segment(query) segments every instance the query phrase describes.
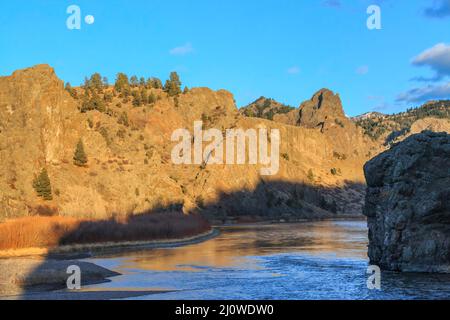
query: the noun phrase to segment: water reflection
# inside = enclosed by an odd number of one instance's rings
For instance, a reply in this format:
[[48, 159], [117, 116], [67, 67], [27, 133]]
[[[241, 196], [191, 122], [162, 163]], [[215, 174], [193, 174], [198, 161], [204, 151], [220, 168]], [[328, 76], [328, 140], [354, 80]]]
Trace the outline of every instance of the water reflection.
[[324, 254], [331, 254], [336, 256], [366, 258], [367, 240], [364, 221], [344, 222], [334, 221], [293, 224], [249, 226], [237, 226], [221, 228], [221, 235], [209, 241], [193, 245], [169, 249], [162, 249], [135, 251], [123, 253], [121, 257], [127, 258], [122, 267], [127, 268], [164, 271], [179, 270], [197, 271], [202, 267], [231, 267], [247, 262], [247, 257], [284, 253], [287, 249], [291, 252], [306, 252], [317, 255]]
[[101, 288], [116, 289], [133, 288], [174, 290], [170, 292], [142, 297], [146, 299], [405, 299], [450, 298], [450, 275], [413, 275], [393, 273], [382, 273], [382, 291], [372, 291], [367, 289], [367, 231], [365, 221], [326, 221], [295, 224], [222, 227], [220, 236], [206, 242], [183, 247], [135, 251], [131, 251], [93, 261], [108, 268], [121, 272], [123, 276], [115, 277], [111, 283], [88, 287], [89, 290]]

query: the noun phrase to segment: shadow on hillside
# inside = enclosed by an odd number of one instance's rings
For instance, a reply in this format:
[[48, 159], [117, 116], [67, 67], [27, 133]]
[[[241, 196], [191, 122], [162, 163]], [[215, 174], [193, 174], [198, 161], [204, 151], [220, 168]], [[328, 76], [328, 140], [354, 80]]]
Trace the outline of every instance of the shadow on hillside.
[[[345, 215], [346, 208], [361, 202], [364, 196], [365, 186], [361, 184], [347, 183], [343, 188], [327, 188], [311, 185], [290, 183], [279, 181], [266, 182], [261, 181], [255, 190], [243, 190], [231, 193], [222, 193], [217, 201], [208, 204], [200, 195], [196, 199], [197, 208], [191, 213], [194, 219], [178, 220], [172, 210], [177, 209], [181, 211], [182, 203], [175, 203], [118, 221], [117, 219], [83, 222], [76, 229], [62, 235], [59, 239], [59, 245], [79, 244], [96, 242], [141, 241], [156, 239], [173, 239], [200, 234], [209, 228], [201, 217], [205, 217], [213, 223], [268, 221], [277, 222], [292, 222], [307, 219], [319, 219], [355, 216], [362, 217], [361, 212]], [[90, 249], [71, 254], [63, 254], [56, 252], [50, 252], [37, 267], [24, 278], [21, 287], [23, 292], [18, 298], [23, 299], [92, 299], [97, 300], [139, 296], [152, 294], [148, 291], [104, 292], [65, 291], [68, 276], [66, 270], [71, 265], [78, 265], [81, 270], [82, 286], [108, 281], [107, 277], [119, 275], [114, 272], [80, 260], [93, 255], [111, 252], [111, 250], [125, 250], [116, 248], [104, 250]], [[202, 241], [208, 238], [207, 234], [196, 241]], [[192, 242], [188, 241], [174, 244], [181, 245]], [[49, 292], [58, 289], [62, 290]]]

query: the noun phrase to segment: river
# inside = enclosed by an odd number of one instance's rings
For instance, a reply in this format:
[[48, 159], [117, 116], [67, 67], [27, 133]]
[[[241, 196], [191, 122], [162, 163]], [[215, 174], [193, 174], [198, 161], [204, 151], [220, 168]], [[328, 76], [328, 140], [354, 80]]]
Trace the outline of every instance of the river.
[[383, 272], [381, 276], [381, 290], [368, 290], [367, 285], [367, 269], [368, 265], [367, 250], [367, 230], [365, 221], [322, 221], [291, 224], [247, 225], [220, 228], [221, 234], [215, 238], [205, 242], [181, 247], [130, 251], [88, 260], [97, 264], [121, 273], [122, 275], [111, 279], [109, 283], [86, 286], [85, 291], [108, 290], [167, 290], [167, 292], [141, 296], [136, 299], [303, 299], [450, 299], [450, 275], [406, 274]]

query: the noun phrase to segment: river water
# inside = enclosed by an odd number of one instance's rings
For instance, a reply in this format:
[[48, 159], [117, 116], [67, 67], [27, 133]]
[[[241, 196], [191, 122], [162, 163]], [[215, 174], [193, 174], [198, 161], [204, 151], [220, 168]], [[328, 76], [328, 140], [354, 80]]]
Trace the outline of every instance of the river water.
[[381, 290], [368, 290], [367, 285], [367, 269], [368, 265], [367, 250], [367, 230], [365, 221], [323, 221], [292, 224], [279, 224], [223, 227], [218, 237], [205, 242], [181, 247], [132, 251], [88, 260], [123, 274], [111, 279], [110, 283], [88, 286], [83, 290], [167, 290], [167, 292], [141, 296], [136, 299], [309, 299], [450, 299], [450, 275], [406, 274], [383, 272], [381, 276]]

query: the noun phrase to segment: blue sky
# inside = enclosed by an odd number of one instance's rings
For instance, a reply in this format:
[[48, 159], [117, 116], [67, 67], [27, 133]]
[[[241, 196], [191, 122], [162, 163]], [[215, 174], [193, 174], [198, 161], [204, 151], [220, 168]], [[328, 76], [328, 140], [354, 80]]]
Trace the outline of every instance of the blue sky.
[[[296, 106], [324, 86], [340, 94], [347, 115], [355, 115], [370, 111], [392, 113], [434, 98], [450, 98], [450, 0], [231, 0], [225, 1], [203, 0], [148, 0], [144, 1], [82, 0], [18, 0], [0, 2], [0, 75], [7, 75], [17, 69], [40, 63], [47, 63], [54, 67], [59, 77], [76, 85], [80, 84], [85, 76], [98, 71], [113, 81], [118, 71], [147, 77], [156, 76], [165, 80], [172, 69], [178, 71], [184, 84], [190, 86], [206, 86], [215, 89], [227, 89], [235, 95], [238, 106], [246, 105], [262, 95]], [[93, 15], [96, 21], [90, 25], [82, 21], [81, 30], [70, 30], [66, 27], [67, 7], [74, 4], [81, 8], [81, 16]], [[381, 7], [382, 30], [369, 30], [366, 25], [367, 7], [375, 3]]]

